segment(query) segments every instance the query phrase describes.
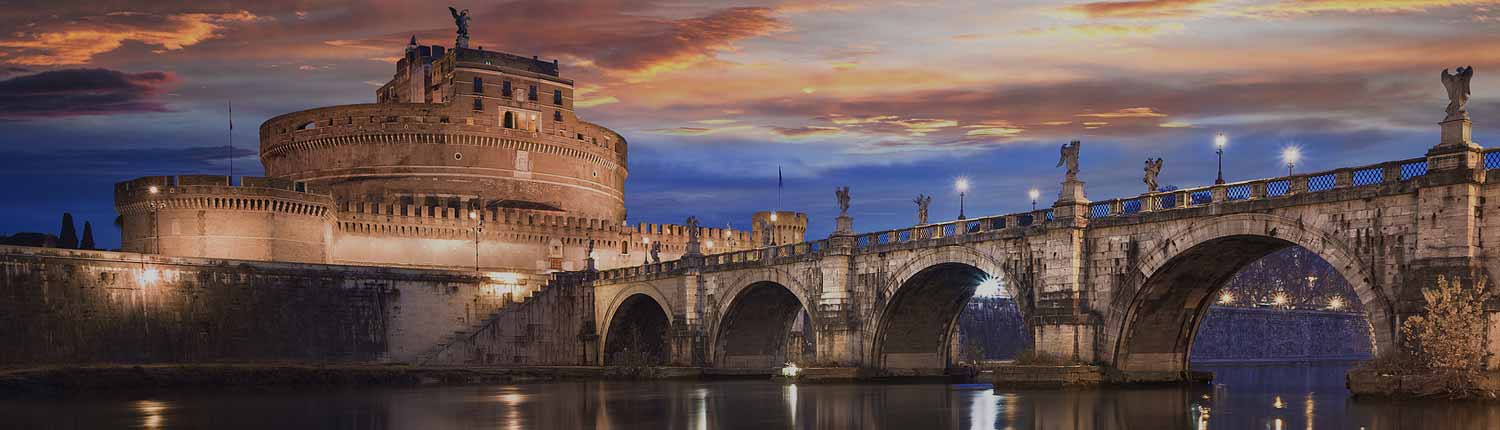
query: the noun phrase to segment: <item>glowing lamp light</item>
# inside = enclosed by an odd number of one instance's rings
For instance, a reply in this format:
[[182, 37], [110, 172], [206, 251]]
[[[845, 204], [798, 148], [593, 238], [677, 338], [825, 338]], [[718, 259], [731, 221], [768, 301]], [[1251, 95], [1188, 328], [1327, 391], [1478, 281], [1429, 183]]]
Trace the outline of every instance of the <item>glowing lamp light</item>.
[[1332, 310], [1340, 310], [1344, 309], [1346, 305], [1345, 301], [1343, 297], [1336, 296], [1330, 299], [1328, 303], [1328, 308]]
[[706, 242], [706, 246], [710, 248], [714, 247], [714, 242], [713, 240], [709, 240]]
[[478, 219], [479, 217], [478, 212], [476, 211], [470, 211], [468, 215], [470, 219]]
[[160, 281], [161, 275], [157, 269], [147, 269], [142, 271], [138, 278], [139, 281], [142, 285], [147, 286], [153, 285]]
[[492, 272], [487, 274], [487, 277], [494, 282], [512, 284], [518, 283], [520, 279], [520, 275], [518, 273], [506, 272]]
[[974, 295], [976, 296], [991, 297], [997, 297], [1002, 295], [1001, 282], [999, 278], [995, 277], [988, 277], [981, 282], [976, 288]]
[[1286, 306], [1289, 302], [1289, 297], [1285, 293], [1281, 292], [1276, 292], [1272, 297], [1272, 304], [1276, 306]]
[[959, 177], [955, 182], [955, 189], [962, 193], [968, 190], [970, 185], [969, 180], [965, 177]]
[[644, 237], [643, 238], [643, 244], [650, 244], [650, 238]]
[[773, 211], [770, 215], [770, 220], [773, 222], [777, 221], [778, 218], [777, 213], [778, 212]]
[[1222, 150], [1227, 146], [1227, 135], [1223, 133], [1218, 133], [1214, 139], [1214, 144], [1216, 148]]
[[148, 192], [151, 194], [158, 194], [160, 191], [159, 187], [153, 185], [148, 188]]
[[1037, 188], [1033, 188], [1028, 191], [1028, 195], [1030, 199], [1035, 200], [1039, 198], [1040, 196], [1040, 192]]
[[1235, 300], [1234, 294], [1229, 291], [1223, 291], [1220, 295], [1218, 301], [1219, 304], [1233, 304]]
[[788, 362], [781, 370], [781, 375], [785, 377], [795, 377], [799, 375], [802, 369], [798, 367], [795, 363]]
[[1289, 170], [1289, 175], [1291, 169], [1299, 162], [1302, 155], [1299, 148], [1295, 146], [1290, 146], [1283, 149], [1281, 156]]

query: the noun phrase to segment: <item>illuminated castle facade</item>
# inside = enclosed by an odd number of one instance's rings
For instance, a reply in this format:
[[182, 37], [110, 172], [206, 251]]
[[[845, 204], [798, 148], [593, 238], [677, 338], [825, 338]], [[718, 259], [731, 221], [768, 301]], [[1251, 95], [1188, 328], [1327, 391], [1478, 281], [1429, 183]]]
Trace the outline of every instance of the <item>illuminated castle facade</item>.
[[[123, 250], [179, 256], [294, 262], [418, 267], [509, 272], [525, 275], [585, 269], [591, 241], [597, 269], [643, 264], [651, 259], [651, 247], [658, 246], [661, 260], [675, 259], [686, 251], [688, 235], [685, 226], [666, 224], [626, 225], [625, 192], [629, 143], [617, 133], [579, 118], [574, 111], [575, 82], [561, 76], [558, 62], [464, 47], [420, 46], [414, 38], [397, 64], [395, 76], [377, 91], [375, 103], [325, 107], [279, 115], [260, 125], [260, 155], [267, 177], [242, 177], [236, 184], [227, 176], [190, 175], [145, 177], [117, 184], [115, 201], [122, 220]], [[736, 251], [763, 246], [759, 222], [755, 232], [701, 227], [703, 253]], [[806, 226], [806, 215], [785, 212], [776, 221], [775, 243], [801, 242]]]

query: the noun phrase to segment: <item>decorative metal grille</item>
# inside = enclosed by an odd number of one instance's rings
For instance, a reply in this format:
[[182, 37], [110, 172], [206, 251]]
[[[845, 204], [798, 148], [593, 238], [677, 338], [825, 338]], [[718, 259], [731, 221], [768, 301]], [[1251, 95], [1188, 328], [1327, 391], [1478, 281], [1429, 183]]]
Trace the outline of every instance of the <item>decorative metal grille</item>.
[[1283, 196], [1289, 193], [1290, 180], [1278, 180], [1269, 182], [1266, 184], [1267, 188], [1267, 196], [1272, 197]]
[[991, 220], [991, 229], [1002, 229], [1006, 228], [1006, 217], [997, 217], [992, 219]]
[[1134, 214], [1139, 212], [1142, 206], [1142, 201], [1139, 199], [1134, 199], [1123, 202], [1122, 207], [1122, 212], [1125, 214]]
[[1244, 184], [1232, 186], [1226, 189], [1226, 199], [1230, 201], [1241, 200], [1245, 200], [1250, 198], [1252, 188], [1250, 184]]
[[1322, 191], [1334, 188], [1336, 183], [1335, 176], [1334, 174], [1325, 174], [1308, 178], [1308, 192], [1315, 192]]
[[1406, 163], [1401, 165], [1401, 180], [1404, 181], [1417, 177], [1424, 176], [1427, 174], [1427, 162], [1423, 160], [1414, 162]]
[[1026, 214], [1018, 216], [1018, 224], [1021, 226], [1029, 226], [1033, 224], [1034, 218], [1033, 214]]
[[1209, 190], [1203, 190], [1199, 191], [1195, 191], [1191, 193], [1191, 205], [1195, 206], [1212, 203], [1212, 192]]
[[1165, 209], [1177, 208], [1177, 194], [1172, 194], [1161, 195], [1159, 198], [1160, 208]]
[[1091, 206], [1091, 218], [1099, 218], [1106, 217], [1110, 215], [1110, 203], [1098, 203]]
[[1366, 185], [1377, 184], [1383, 181], [1383, 168], [1378, 167], [1354, 171], [1352, 175], [1352, 185], [1357, 187]]
[[1484, 153], [1484, 161], [1485, 169], [1493, 169], [1500, 168], [1500, 151], [1492, 151]]

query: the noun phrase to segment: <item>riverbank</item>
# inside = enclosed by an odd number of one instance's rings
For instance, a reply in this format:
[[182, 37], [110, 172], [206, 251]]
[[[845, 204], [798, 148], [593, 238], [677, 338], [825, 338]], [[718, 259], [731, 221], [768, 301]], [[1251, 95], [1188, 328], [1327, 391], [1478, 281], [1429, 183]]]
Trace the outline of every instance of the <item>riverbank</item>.
[[[1377, 370], [1363, 369], [1355, 369], [1348, 372], [1346, 379], [1346, 386], [1354, 398], [1413, 398], [1430, 397], [1437, 394], [1434, 377], [1430, 375], [1400, 374]], [[1467, 398], [1496, 399], [1495, 393], [1500, 393], [1500, 373], [1491, 372], [1479, 374], [1477, 377], [1465, 378], [1472, 395], [1463, 397]]]

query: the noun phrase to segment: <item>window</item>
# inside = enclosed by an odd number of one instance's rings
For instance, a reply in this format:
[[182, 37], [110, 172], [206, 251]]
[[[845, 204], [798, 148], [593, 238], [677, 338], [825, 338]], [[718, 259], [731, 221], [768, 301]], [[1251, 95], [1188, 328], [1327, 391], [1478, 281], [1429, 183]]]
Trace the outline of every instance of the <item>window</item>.
[[503, 116], [503, 128], [515, 128], [515, 117], [512, 112], [506, 111]]
[[530, 85], [529, 87], [528, 98], [530, 101], [534, 101], [538, 100], [538, 90], [536, 85]]
[[473, 85], [472, 92], [476, 94], [483, 94], [483, 83], [482, 78], [478, 77], [473, 77]]
[[563, 102], [563, 96], [562, 92], [559, 88], [558, 90], [554, 90], [553, 99], [553, 103], [556, 105], [561, 105]]
[[507, 80], [502, 82], [502, 95], [505, 97], [512, 97], [512, 91], [511, 82]]
[[476, 97], [473, 101], [473, 110], [476, 111], [483, 111], [484, 108], [482, 100]]
[[553, 120], [556, 121], [562, 121], [563, 117], [561, 111], [554, 111]]

